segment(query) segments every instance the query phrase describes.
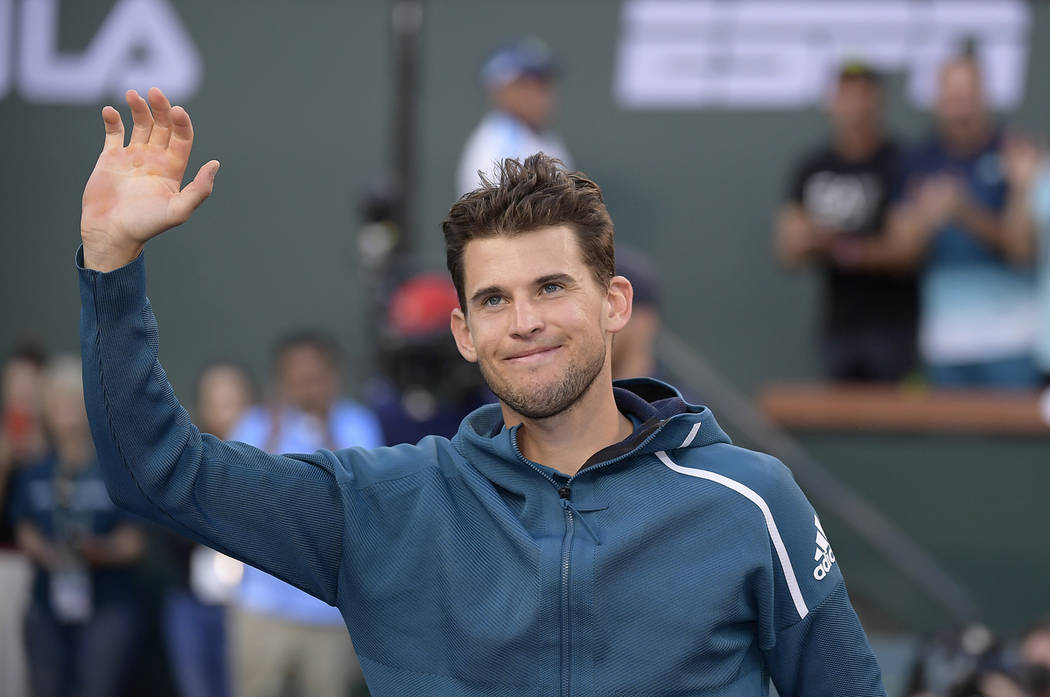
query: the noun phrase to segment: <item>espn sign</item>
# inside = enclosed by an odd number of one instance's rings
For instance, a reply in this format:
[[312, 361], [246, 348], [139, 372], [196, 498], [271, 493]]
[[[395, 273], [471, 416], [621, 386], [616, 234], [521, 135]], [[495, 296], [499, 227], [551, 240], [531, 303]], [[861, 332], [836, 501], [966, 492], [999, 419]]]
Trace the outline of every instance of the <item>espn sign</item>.
[[905, 72], [907, 97], [916, 105], [926, 109], [932, 102], [939, 66], [966, 42], [973, 42], [986, 74], [989, 100], [998, 109], [1014, 108], [1023, 98], [1031, 10], [1024, 0], [751, 0], [629, 0], [624, 4], [613, 91], [621, 106], [633, 109], [791, 109], [818, 105], [825, 95], [831, 78], [844, 60], [861, 59], [884, 72]]
[[194, 95], [202, 79], [202, 62], [197, 50], [168, 0], [117, 0], [83, 54], [63, 52], [58, 49], [59, 0], [0, 0], [0, 100], [15, 91], [27, 101], [51, 104], [96, 103], [121, 96], [128, 89], [160, 84], [174, 101], [183, 101]]

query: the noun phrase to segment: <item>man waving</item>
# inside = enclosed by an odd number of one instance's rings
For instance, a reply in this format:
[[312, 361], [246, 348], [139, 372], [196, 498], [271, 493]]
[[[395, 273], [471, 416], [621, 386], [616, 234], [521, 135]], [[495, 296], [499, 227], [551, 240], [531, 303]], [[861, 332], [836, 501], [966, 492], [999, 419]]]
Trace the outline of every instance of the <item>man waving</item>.
[[646, 379], [612, 383], [610, 342], [631, 316], [632, 287], [614, 272], [613, 227], [596, 183], [543, 155], [505, 161], [497, 179], [457, 200], [443, 223], [448, 266], [461, 302], [449, 319], [461, 355], [478, 366], [499, 402], [471, 413], [451, 440], [430, 436], [415, 445], [280, 456], [198, 432], [176, 399], [157, 358], [158, 326], [145, 293], [144, 243], [187, 217], [210, 194], [218, 162], [206, 163], [187, 187], [179, 189], [193, 137], [189, 117], [154, 88], [147, 101], [128, 93], [135, 125], [127, 147], [118, 113], [105, 108], [106, 145], [85, 191], [80, 266], [85, 393], [92, 429], [111, 495], [119, 504], [288, 581], [341, 609], [374, 696], [765, 695], [770, 676], [783, 696], [884, 695], [880, 675], [820, 521], [785, 467], [772, 457], [734, 447], [706, 407], [689, 405], [669, 385]]

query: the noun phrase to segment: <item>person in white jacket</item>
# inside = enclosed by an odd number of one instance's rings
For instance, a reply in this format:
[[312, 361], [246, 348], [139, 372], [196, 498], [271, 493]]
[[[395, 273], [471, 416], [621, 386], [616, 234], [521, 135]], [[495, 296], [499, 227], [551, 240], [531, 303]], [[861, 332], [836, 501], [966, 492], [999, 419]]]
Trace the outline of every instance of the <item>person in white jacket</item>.
[[544, 42], [534, 37], [526, 37], [504, 45], [494, 51], [482, 66], [480, 79], [491, 107], [468, 138], [461, 156], [457, 174], [457, 197], [481, 186], [479, 171], [492, 174], [496, 164], [509, 157], [521, 160], [539, 151], [562, 161], [569, 169], [573, 169], [570, 155], [561, 139], [549, 127], [555, 104], [558, 69], [551, 50]]

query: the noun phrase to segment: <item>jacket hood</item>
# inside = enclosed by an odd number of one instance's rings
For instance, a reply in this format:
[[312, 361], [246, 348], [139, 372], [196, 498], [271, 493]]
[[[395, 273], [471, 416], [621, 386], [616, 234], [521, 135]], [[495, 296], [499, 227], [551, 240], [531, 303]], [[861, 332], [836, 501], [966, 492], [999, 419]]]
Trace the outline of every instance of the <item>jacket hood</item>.
[[[704, 406], [687, 403], [676, 388], [651, 377], [614, 381], [614, 394], [618, 409], [635, 423], [635, 432], [624, 441], [608, 447], [591, 457], [576, 476], [595, 466], [634, 456], [687, 447], [700, 447], [716, 443], [731, 443], [730, 439], [720, 427], [710, 409]], [[478, 466], [484, 463], [520, 470], [524, 466], [531, 466], [552, 477], [565, 476], [539, 463], [532, 463], [521, 455], [517, 445], [517, 434], [520, 424], [506, 429], [499, 404], [490, 404], [475, 410], [463, 422], [451, 442], [468, 461]]]

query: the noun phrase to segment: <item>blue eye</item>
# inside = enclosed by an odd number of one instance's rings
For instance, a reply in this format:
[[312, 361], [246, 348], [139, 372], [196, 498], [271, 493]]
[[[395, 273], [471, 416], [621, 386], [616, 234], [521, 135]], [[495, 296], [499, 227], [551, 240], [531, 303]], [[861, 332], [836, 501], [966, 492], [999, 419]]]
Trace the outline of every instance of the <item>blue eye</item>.
[[484, 299], [483, 304], [490, 306], [496, 306], [502, 302], [502, 297], [494, 295], [488, 297]]
[[543, 285], [543, 291], [548, 294], [557, 292], [557, 291], [561, 290], [562, 286], [556, 283], [551, 283]]

